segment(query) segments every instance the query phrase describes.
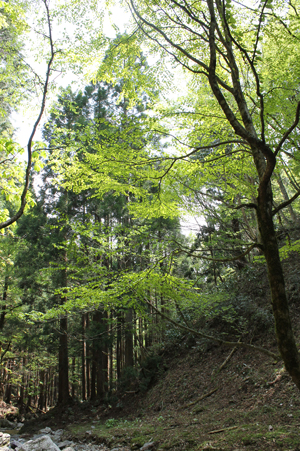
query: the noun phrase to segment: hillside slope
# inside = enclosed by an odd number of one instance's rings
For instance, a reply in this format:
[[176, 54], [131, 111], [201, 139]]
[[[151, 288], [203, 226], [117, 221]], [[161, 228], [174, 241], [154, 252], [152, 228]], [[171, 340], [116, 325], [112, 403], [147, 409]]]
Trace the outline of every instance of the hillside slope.
[[[27, 431], [47, 425], [53, 428], [65, 428], [69, 438], [96, 443], [105, 443], [111, 447], [125, 444], [132, 450], [139, 449], [145, 442], [156, 441], [155, 450], [217, 450], [221, 451], [246, 450], [267, 450], [300, 451], [300, 394], [283, 367], [282, 361], [276, 362], [262, 354], [245, 348], [233, 350], [225, 346], [198, 339], [186, 334], [166, 344], [153, 359], [156, 372], [152, 374], [151, 388], [145, 391], [136, 379], [130, 380], [131, 384], [115, 395], [108, 404], [74, 403], [70, 407], [56, 408], [24, 426]], [[246, 272], [240, 279], [239, 296], [236, 301], [247, 298], [246, 308], [241, 305], [247, 330], [241, 339], [259, 346], [263, 346], [276, 354], [277, 349], [270, 311], [270, 303], [265, 269], [261, 267], [249, 276]], [[292, 317], [296, 333], [299, 339], [300, 314], [299, 303], [300, 284], [299, 275], [300, 267], [298, 254], [294, 254], [284, 263]], [[216, 316], [204, 326], [213, 334], [231, 333], [232, 326], [225, 323], [221, 317]], [[237, 332], [231, 336], [237, 341]]]

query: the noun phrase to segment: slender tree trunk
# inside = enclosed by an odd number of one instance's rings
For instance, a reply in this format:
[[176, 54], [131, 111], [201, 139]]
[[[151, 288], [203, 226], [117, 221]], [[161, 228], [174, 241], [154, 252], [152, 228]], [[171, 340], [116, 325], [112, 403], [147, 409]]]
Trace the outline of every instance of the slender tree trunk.
[[39, 373], [39, 382], [40, 386], [38, 404], [38, 408], [43, 411], [45, 399], [45, 370], [41, 370]]
[[[288, 201], [289, 197], [281, 177], [279, 173], [276, 177], [276, 179], [280, 188], [282, 194], [284, 199], [284, 201]], [[291, 220], [295, 222], [297, 219], [296, 215], [293, 209], [292, 204], [291, 204], [287, 207], [291, 217]]]
[[69, 376], [68, 347], [68, 337], [67, 333], [68, 333], [67, 317], [60, 318], [60, 329], [59, 352], [59, 373], [58, 396], [58, 403], [63, 404], [68, 402], [70, 397], [69, 394]]
[[[87, 340], [86, 347], [86, 357], [87, 355], [86, 362], [86, 389], [87, 395], [86, 393], [87, 400], [90, 396], [90, 346], [88, 341]], [[87, 312], [86, 317], [86, 328], [88, 331], [89, 325], [89, 315]]]
[[109, 335], [110, 338], [109, 343], [109, 360], [108, 365], [109, 385], [109, 390], [112, 391], [113, 389], [113, 347], [114, 349], [113, 342], [113, 325], [115, 321], [113, 321], [113, 313], [111, 310], [110, 314], [110, 318]]
[[76, 360], [74, 356], [72, 358], [72, 382], [71, 395], [73, 399], [75, 397], [76, 389]]
[[4, 285], [2, 299], [2, 305], [0, 317], [0, 330], [2, 330], [4, 326], [6, 313], [6, 307], [8, 288], [9, 277], [6, 275], [4, 279]]
[[44, 404], [43, 408], [47, 413], [47, 407], [49, 400], [49, 369], [45, 374], [45, 385], [44, 394], [45, 392], [44, 400]]
[[122, 325], [121, 316], [118, 312], [117, 317], [117, 326], [118, 324], [117, 331], [117, 339], [116, 350], [117, 370], [117, 379], [120, 380], [121, 374], [121, 352], [122, 332]]
[[97, 340], [93, 340], [92, 351], [92, 356], [91, 375], [91, 385], [90, 383], [91, 393], [90, 398], [91, 400], [95, 400], [96, 398], [96, 375], [97, 355], [96, 345], [95, 341]]
[[[70, 398], [69, 391], [69, 370], [68, 347], [68, 325], [67, 316], [60, 318], [60, 328], [59, 351], [59, 375], [58, 398], [58, 404], [64, 404], [68, 402]], [[65, 267], [62, 271], [62, 279], [61, 284], [62, 288], [67, 288], [67, 255], [65, 252], [63, 259]], [[66, 303], [66, 299], [63, 295], [61, 298], [61, 304]]]
[[82, 343], [82, 363], [81, 367], [82, 373], [82, 400], [86, 400], [86, 314], [82, 314], [82, 338], [83, 336]]
[[133, 365], [133, 330], [132, 332], [133, 326], [133, 311], [132, 309], [128, 309], [125, 316], [125, 367], [132, 367]]

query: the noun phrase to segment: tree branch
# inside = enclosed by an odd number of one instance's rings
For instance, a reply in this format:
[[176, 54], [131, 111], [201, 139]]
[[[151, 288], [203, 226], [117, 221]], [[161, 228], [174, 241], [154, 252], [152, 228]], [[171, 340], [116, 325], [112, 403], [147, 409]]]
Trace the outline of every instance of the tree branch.
[[288, 129], [282, 138], [275, 150], [274, 155], [276, 156], [280, 150], [282, 146], [286, 140], [289, 136], [292, 131], [296, 128], [299, 122], [300, 114], [300, 103], [299, 101], [297, 107], [296, 111], [295, 120], [291, 127]]
[[17, 221], [22, 215], [24, 211], [26, 204], [26, 197], [28, 190], [31, 172], [32, 156], [32, 144], [34, 136], [41, 119], [44, 112], [51, 71], [51, 68], [55, 55], [52, 37], [52, 32], [51, 28], [50, 15], [47, 0], [43, 0], [46, 10], [46, 14], [49, 32], [50, 54], [51, 55], [47, 66], [46, 76], [44, 86], [41, 106], [39, 114], [37, 119], [33, 127], [32, 132], [29, 138], [27, 146], [28, 159], [27, 164], [25, 175], [25, 182], [23, 191], [21, 197], [21, 204], [19, 210], [12, 217], [5, 221], [0, 224], [0, 230], [7, 227]]
[[281, 357], [270, 351], [264, 348], [257, 346], [241, 342], [232, 342], [220, 339], [204, 333], [195, 330], [185, 325], [179, 323], [173, 320], [169, 317], [163, 313], [148, 300], [149, 299], [144, 298], [145, 302], [149, 305], [163, 318], [175, 326], [181, 329], [191, 333], [196, 336], [208, 339], [224, 345], [229, 347], [246, 348], [252, 350], [258, 351], [272, 358], [277, 361], [281, 359]]
[[298, 191], [297, 191], [293, 197], [286, 201], [282, 203], [273, 210], [272, 213], [273, 216], [279, 212], [281, 210], [292, 203], [294, 200], [298, 198], [300, 194], [300, 190]]
[[[181, 247], [180, 246], [180, 251], [185, 253], [187, 255], [191, 256], [205, 260], [214, 262], [219, 263], [233, 262], [242, 258], [249, 254], [253, 248], [257, 247], [261, 249], [261, 245], [257, 243], [253, 243], [246, 251], [241, 254], [237, 256], [223, 259], [216, 259], [209, 257], [208, 257], [201, 255], [195, 255], [194, 251], [186, 250]], [[177, 245], [181, 245], [177, 241], [173, 240]], [[179, 251], [176, 252], [179, 253]]]

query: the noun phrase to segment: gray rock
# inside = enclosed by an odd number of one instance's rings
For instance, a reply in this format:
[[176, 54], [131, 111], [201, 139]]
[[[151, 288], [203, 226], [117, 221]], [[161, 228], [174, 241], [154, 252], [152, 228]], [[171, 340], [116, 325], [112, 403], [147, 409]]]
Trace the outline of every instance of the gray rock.
[[57, 444], [57, 445], [61, 450], [71, 446], [75, 444], [73, 442], [69, 440], [65, 440], [65, 441], [58, 443]]
[[69, 446], [70, 447], [64, 448], [64, 451], [75, 451], [74, 448], [73, 448]]
[[41, 429], [39, 432], [42, 434], [48, 434], [53, 433], [52, 429], [49, 427], [48, 427]]
[[60, 442], [62, 442], [62, 436], [64, 432], [61, 428], [60, 430], [54, 431], [53, 430], [51, 434], [51, 438], [57, 445]]
[[11, 434], [0, 432], [0, 447], [1, 449], [7, 445], [9, 445], [11, 436], [9, 435]]
[[11, 449], [16, 449], [21, 447], [24, 444], [24, 440], [23, 442], [16, 440], [14, 440], [10, 442], [10, 445]]
[[146, 451], [151, 449], [155, 446], [155, 442], [148, 442], [144, 444], [140, 449], [140, 451]]
[[51, 439], [48, 435], [37, 438], [37, 439], [33, 440], [30, 440], [21, 446], [18, 450], [19, 451], [61, 451], [58, 447]]
[[63, 434], [64, 430], [62, 429], [57, 429], [56, 431], [52, 431], [51, 434], [56, 435], [62, 436], [61, 435]]
[[16, 428], [20, 429], [21, 428], [25, 425], [24, 424], [23, 422], [20, 422], [16, 424]]

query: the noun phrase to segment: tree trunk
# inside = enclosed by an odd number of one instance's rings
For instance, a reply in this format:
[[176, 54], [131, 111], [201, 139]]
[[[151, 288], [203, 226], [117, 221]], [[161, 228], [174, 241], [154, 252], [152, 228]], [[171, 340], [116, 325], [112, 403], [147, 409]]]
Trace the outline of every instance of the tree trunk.
[[[289, 197], [281, 177], [279, 173], [276, 177], [276, 179], [280, 188], [282, 194], [284, 199], [284, 201], [288, 201]], [[296, 215], [291, 204], [287, 207], [291, 217], [291, 220], [295, 222], [297, 219]]]
[[68, 350], [68, 346], [67, 323], [67, 317], [65, 317], [60, 319], [60, 328], [59, 351], [59, 372], [58, 395], [58, 403], [61, 404], [67, 403], [69, 400], [69, 378], [68, 371], [69, 373]]
[[270, 285], [272, 306], [275, 322], [275, 327], [278, 347], [286, 368], [298, 388], [300, 389], [300, 367], [299, 356], [293, 333], [288, 304], [285, 287], [284, 277], [279, 254], [278, 244], [274, 227], [272, 212], [272, 192], [270, 182], [266, 188], [261, 182], [258, 197], [257, 217], [260, 234], [267, 265], [269, 283]]
[[133, 330], [132, 332], [133, 324], [133, 313], [132, 309], [128, 309], [126, 313], [125, 318], [125, 367], [132, 367], [133, 365]]
[[43, 410], [45, 401], [45, 370], [41, 370], [39, 376], [39, 382], [40, 386], [38, 404], [38, 408], [41, 410]]
[[0, 330], [2, 330], [4, 326], [6, 313], [6, 307], [8, 287], [8, 283], [9, 279], [8, 276], [5, 276], [4, 283], [3, 293], [2, 300], [2, 305], [0, 317]]
[[82, 371], [82, 400], [85, 401], [86, 399], [86, 314], [82, 314], [82, 337], [83, 335], [82, 344], [82, 363], [81, 367]]
[[118, 313], [117, 316], [117, 326], [118, 324], [117, 331], [117, 339], [116, 350], [117, 370], [117, 380], [120, 380], [121, 374], [121, 354], [122, 334], [122, 322], [120, 313]]

